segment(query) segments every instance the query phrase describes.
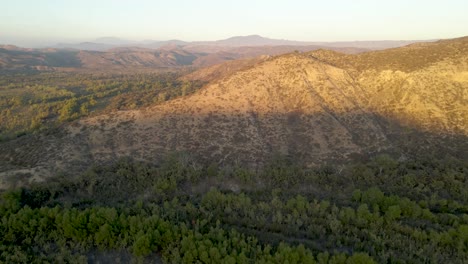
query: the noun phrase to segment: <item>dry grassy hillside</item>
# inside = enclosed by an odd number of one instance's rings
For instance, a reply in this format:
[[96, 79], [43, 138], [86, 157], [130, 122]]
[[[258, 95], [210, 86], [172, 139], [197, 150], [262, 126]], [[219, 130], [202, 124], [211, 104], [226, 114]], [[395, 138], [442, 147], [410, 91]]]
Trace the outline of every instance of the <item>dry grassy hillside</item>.
[[468, 36], [460, 39], [437, 41], [439, 42], [413, 44], [406, 47], [374, 52], [364, 53], [357, 55], [348, 55], [322, 50], [309, 53], [313, 57], [331, 65], [345, 69], [362, 88], [368, 101], [366, 105], [370, 110], [388, 118], [392, 118], [404, 125], [411, 126], [424, 131], [451, 134], [468, 135]]
[[243, 59], [239, 59], [234, 61], [229, 61], [224, 63], [218, 64], [200, 69], [184, 76], [183, 79], [188, 80], [200, 80], [206, 82], [212, 82], [219, 79], [227, 77], [239, 71], [249, 69], [258, 64], [270, 58], [270, 56], [265, 55], [252, 58]]
[[[318, 161], [324, 158], [335, 157], [346, 157], [349, 153], [380, 149], [387, 146], [385, 136], [378, 124], [363, 111], [357, 102], [349, 99], [345, 93], [354, 94], [353, 88], [346, 92], [336, 85], [342, 85], [349, 81], [345, 72], [298, 55], [289, 55], [260, 64], [250, 70], [239, 72], [226, 79], [210, 85], [195, 95], [152, 108], [128, 113], [119, 113], [114, 116], [102, 116], [81, 121], [74, 130], [85, 130], [79, 134], [93, 146], [92, 151], [94, 157], [108, 159], [116, 153], [141, 157], [156, 157], [165, 152], [172, 150], [183, 150], [200, 153], [204, 157], [219, 161], [238, 160], [255, 163], [261, 161], [270, 153], [277, 151], [301, 157], [308, 161]], [[328, 81], [329, 76], [333, 76], [335, 84]], [[110, 151], [110, 147], [118, 151]]]
[[344, 160], [384, 152], [398, 153], [403, 156], [418, 152], [434, 150], [464, 154], [468, 133], [468, 38], [425, 44], [417, 44], [402, 48], [356, 55], [347, 55], [326, 51], [290, 54], [261, 60], [252, 66], [246, 61], [233, 71], [216, 68], [198, 74], [215, 80], [197, 93], [156, 106], [139, 110], [118, 112], [77, 121], [67, 126], [57, 135], [43, 135], [4, 144], [6, 151], [0, 154], [2, 162], [0, 176], [4, 180], [18, 173], [39, 178], [54, 172], [79, 170], [84, 164], [112, 161], [124, 156], [155, 162], [168, 152], [187, 151], [206, 161], [228, 164], [237, 162], [253, 165], [259, 165], [274, 153], [289, 155], [305, 165], [317, 164], [329, 160]]

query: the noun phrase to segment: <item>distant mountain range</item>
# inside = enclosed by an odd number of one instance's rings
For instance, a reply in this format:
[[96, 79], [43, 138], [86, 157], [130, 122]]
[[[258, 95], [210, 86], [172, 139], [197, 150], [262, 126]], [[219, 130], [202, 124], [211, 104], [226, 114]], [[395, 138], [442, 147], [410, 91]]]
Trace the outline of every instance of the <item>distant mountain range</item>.
[[226, 39], [214, 41], [200, 41], [190, 42], [179, 40], [154, 41], [150, 40], [140, 41], [134, 41], [122, 39], [114, 37], [104, 37], [91, 41], [79, 43], [59, 43], [51, 48], [70, 48], [82, 50], [103, 51], [117, 47], [130, 47], [153, 48], [158, 48], [166, 46], [192, 47], [197, 46], [212, 46], [233, 47], [256, 46], [311, 46], [342, 47], [363, 48], [373, 50], [392, 48], [403, 46], [417, 42], [422, 42], [419, 40], [394, 40], [372, 41], [356, 41], [334, 42], [312, 42], [296, 41], [277, 39], [272, 39], [256, 35], [251, 35], [247, 36], [237, 36]]
[[114, 70], [146, 68], [159, 68], [189, 66], [203, 67], [241, 58], [250, 58], [262, 55], [277, 55], [295, 51], [306, 52], [321, 49], [328, 49], [351, 54], [374, 50], [397, 47], [410, 44], [419, 41], [367, 41], [345, 42], [305, 42], [271, 39], [255, 35], [234, 37], [222, 40], [214, 41], [184, 42], [180, 40], [154, 41], [148, 40], [137, 42], [111, 37], [100, 38], [92, 42], [86, 42], [74, 44], [58, 44], [53, 47], [40, 49], [22, 48], [10, 45], [0, 45], [0, 72], [36, 71], [85, 70]]

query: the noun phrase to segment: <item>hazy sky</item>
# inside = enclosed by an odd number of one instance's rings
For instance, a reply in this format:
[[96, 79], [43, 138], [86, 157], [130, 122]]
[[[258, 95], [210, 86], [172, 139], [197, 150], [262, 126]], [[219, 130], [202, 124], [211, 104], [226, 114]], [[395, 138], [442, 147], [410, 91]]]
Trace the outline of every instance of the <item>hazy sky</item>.
[[216, 40], [238, 35], [258, 34], [266, 37], [295, 40], [316, 41], [429, 39], [458, 37], [468, 35], [468, 0], [390, 0], [386, 1], [368, 0], [237, 0], [230, 1], [212, 0], [41, 0], [0, 0], [0, 42], [26, 45], [28, 43], [49, 43], [57, 41], [91, 40], [99, 37], [112, 36], [137, 40], [149, 39], [160, 40], [175, 39], [190, 40]]

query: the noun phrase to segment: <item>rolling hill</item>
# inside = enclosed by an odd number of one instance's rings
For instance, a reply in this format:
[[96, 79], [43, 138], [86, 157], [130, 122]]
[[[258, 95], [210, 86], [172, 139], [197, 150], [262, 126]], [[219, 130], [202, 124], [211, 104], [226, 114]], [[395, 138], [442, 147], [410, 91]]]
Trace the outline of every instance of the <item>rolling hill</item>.
[[[105, 51], [78, 50], [72, 49], [25, 49], [10, 45], [8, 46], [0, 46], [0, 73], [23, 72], [62, 71], [106, 71], [115, 70], [120, 71], [184, 67], [186, 66], [203, 67], [242, 58], [249, 58], [264, 55], [276, 55], [291, 52], [295, 50], [302, 51], [309, 51], [323, 48], [323, 46], [265, 46], [243, 47], [225, 47], [201, 46], [182, 48], [176, 45], [168, 45], [153, 49], [134, 47], [126, 47], [112, 48]], [[368, 50], [355, 48], [331, 48], [337, 51], [352, 53], [364, 52]]]
[[190, 153], [200, 160], [222, 164], [242, 164], [257, 166], [276, 153], [289, 156], [307, 166], [325, 162], [361, 159], [377, 153], [392, 153], [400, 158], [428, 153], [448, 154], [466, 158], [468, 127], [468, 37], [457, 39], [415, 44], [401, 48], [350, 55], [324, 50], [289, 54], [236, 62], [201, 70], [186, 78], [204, 78], [211, 82], [194, 94], [159, 105], [138, 110], [122, 111], [83, 119], [64, 126], [58, 133], [46, 135], [34, 135], [3, 143], [0, 155], [0, 174], [3, 184], [14, 175], [23, 175], [23, 181], [40, 180], [54, 173], [79, 171], [94, 162], [107, 163], [122, 157], [130, 156], [137, 160], [156, 162], [169, 152], [182, 151]]

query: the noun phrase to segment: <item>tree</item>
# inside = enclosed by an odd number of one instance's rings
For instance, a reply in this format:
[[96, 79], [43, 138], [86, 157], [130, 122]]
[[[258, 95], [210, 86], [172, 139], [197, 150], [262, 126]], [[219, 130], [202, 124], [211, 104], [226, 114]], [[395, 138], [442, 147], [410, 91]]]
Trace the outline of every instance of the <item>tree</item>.
[[372, 264], [376, 263], [374, 260], [365, 253], [356, 253], [347, 259], [346, 263], [349, 264]]
[[73, 99], [68, 100], [62, 107], [59, 112], [59, 121], [67, 121], [73, 118], [74, 117], [73, 114], [77, 112], [78, 108], [78, 103], [76, 98], [71, 98]]
[[401, 210], [399, 205], [392, 205], [394, 206], [389, 206], [389, 207], [385, 214], [385, 219], [388, 221], [392, 221], [399, 218], [401, 215]]
[[151, 253], [152, 250], [151, 249], [150, 238], [146, 235], [142, 235], [140, 234], [135, 241], [132, 247], [132, 249], [133, 253], [137, 256], [145, 256]]

